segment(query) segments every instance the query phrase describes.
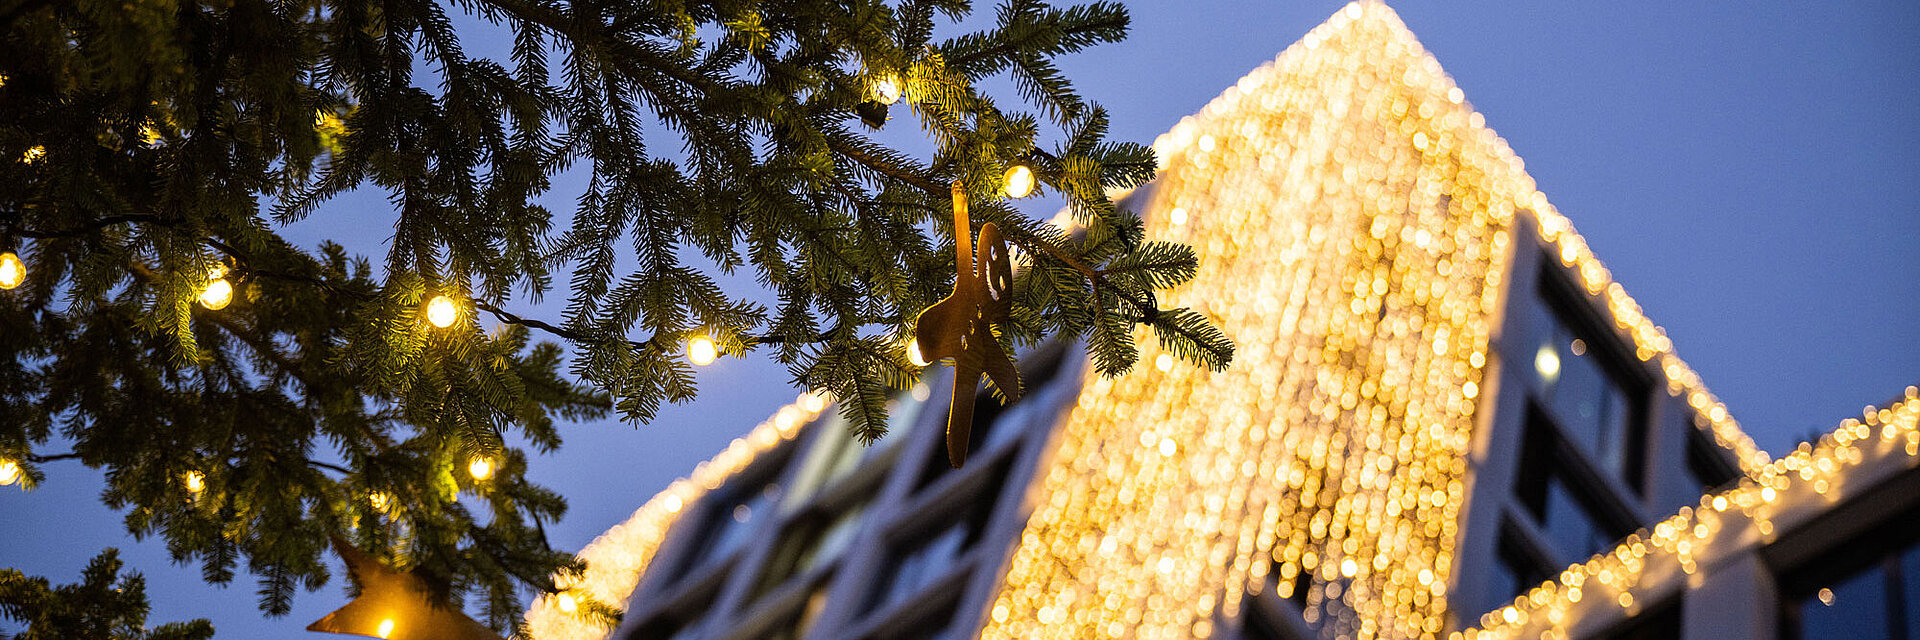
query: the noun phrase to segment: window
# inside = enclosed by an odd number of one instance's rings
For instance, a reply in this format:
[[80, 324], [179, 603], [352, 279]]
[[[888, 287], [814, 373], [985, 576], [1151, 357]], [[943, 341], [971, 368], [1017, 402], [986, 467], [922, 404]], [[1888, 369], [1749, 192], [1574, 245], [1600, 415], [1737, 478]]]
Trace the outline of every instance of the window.
[[854, 472], [862, 463], [873, 459], [904, 438], [918, 417], [925, 403], [903, 392], [888, 401], [888, 430], [880, 438], [870, 443], [862, 443], [836, 411], [825, 415], [808, 428], [819, 432], [808, 451], [786, 500], [785, 507], [796, 507], [813, 498], [815, 494]]
[[760, 637], [764, 640], [801, 640], [807, 637], [819, 620], [827, 605], [828, 587], [829, 581], [822, 581], [808, 596], [803, 605], [787, 619], [773, 626], [772, 630]]
[[1550, 266], [1542, 273], [1535, 312], [1530, 353], [1537, 398], [1569, 438], [1578, 445], [1599, 468], [1625, 480], [1637, 491], [1643, 490], [1644, 451], [1646, 446], [1645, 422], [1641, 415], [1647, 385], [1636, 378], [1614, 339], [1579, 311], [1584, 307], [1559, 271]]
[[1866, 559], [1837, 559], [1838, 570], [1824, 572], [1835, 577], [1821, 576], [1792, 586], [1803, 588], [1783, 611], [1785, 639], [1816, 640], [1827, 638], [1888, 638], [1894, 640], [1920, 640], [1920, 545], [1909, 539], [1904, 547]]
[[1513, 525], [1504, 523], [1497, 546], [1498, 555], [1488, 588], [1496, 607], [1504, 605], [1519, 595], [1553, 577], [1553, 572], [1549, 565]]
[[[1003, 411], [1012, 407], [1003, 406], [992, 393], [983, 389], [976, 395], [969, 438], [969, 452], [984, 449], [993, 436]], [[944, 438], [938, 438], [932, 446], [915, 485], [916, 490], [929, 486], [952, 470]], [[940, 428], [944, 430], [946, 425], [943, 418]]]
[[959, 512], [962, 517], [924, 534], [910, 537], [889, 550], [875, 583], [875, 589], [868, 601], [868, 610], [885, 609], [918, 594], [930, 585], [951, 574], [965, 553], [974, 547], [984, 535], [1011, 464], [1003, 462], [983, 472], [987, 475], [974, 491], [960, 487], [959, 492], [968, 495], [969, 502], [956, 509], [942, 509], [936, 504], [929, 509], [944, 513]]
[[[1056, 341], [1041, 346], [1022, 360], [1020, 368], [1026, 395], [1022, 400], [1004, 407], [988, 390], [982, 389], [976, 396], [971, 430], [969, 434], [969, 452], [977, 452], [990, 449], [1003, 442], [1013, 439], [1026, 429], [1031, 415], [1059, 391], [1056, 379], [1062, 368], [1067, 344]], [[942, 439], [928, 455], [915, 485], [916, 490], [929, 486], [952, 470]]]
[[848, 548], [857, 532], [866, 504], [860, 504], [835, 514], [817, 513], [800, 516], [784, 532], [772, 557], [768, 560], [756, 585], [752, 597], [757, 598], [771, 591], [797, 576], [805, 575], [817, 568], [832, 563]]
[[693, 572], [729, 556], [742, 545], [751, 534], [755, 523], [771, 518], [782, 492], [781, 486], [769, 479], [785, 462], [777, 459], [767, 465], [768, 470], [755, 481], [745, 481], [751, 478], [739, 478], [717, 494], [720, 498], [711, 500], [704, 510], [693, 549], [683, 562], [682, 574]]

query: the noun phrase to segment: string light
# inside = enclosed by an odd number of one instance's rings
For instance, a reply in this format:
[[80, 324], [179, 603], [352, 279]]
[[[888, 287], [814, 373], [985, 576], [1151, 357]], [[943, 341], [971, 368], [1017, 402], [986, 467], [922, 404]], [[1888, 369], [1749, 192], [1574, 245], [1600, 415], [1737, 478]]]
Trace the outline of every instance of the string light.
[[872, 91], [874, 100], [884, 105], [893, 105], [900, 99], [902, 93], [898, 77], [893, 74], [883, 74], [873, 80]]
[[687, 359], [694, 365], [703, 366], [713, 363], [718, 357], [717, 345], [710, 337], [703, 335], [698, 335], [689, 340], [686, 350]]
[[556, 596], [556, 605], [561, 612], [569, 614], [575, 613], [578, 608], [577, 598], [571, 592], [562, 592]]
[[0, 290], [12, 290], [23, 284], [26, 274], [26, 268], [21, 259], [12, 250], [0, 254]]
[[8, 486], [13, 484], [18, 481], [22, 474], [22, 470], [17, 462], [10, 460], [0, 460], [0, 486]]
[[[1564, 634], [1575, 619], [1584, 627], [1604, 627], [1610, 619], [1634, 614], [1631, 604], [1674, 588], [1673, 572], [1696, 573], [1703, 558], [1727, 558], [1771, 541], [1781, 528], [1803, 524], [1828, 513], [1831, 504], [1878, 488], [1882, 482], [1911, 468], [1920, 458], [1920, 388], [1908, 386], [1901, 398], [1888, 408], [1866, 407], [1861, 419], [1846, 419], [1815, 443], [1802, 443], [1793, 453], [1748, 472], [1732, 489], [1701, 497], [1697, 506], [1684, 507], [1651, 527], [1628, 536], [1614, 548], [1568, 568], [1555, 579], [1539, 585], [1501, 609], [1516, 611], [1515, 617], [1483, 616], [1480, 627], [1453, 634], [1463, 640], [1528, 639], [1544, 632]], [[1581, 596], [1595, 588], [1616, 593], [1616, 606], [1596, 605]], [[1817, 594], [1823, 604], [1830, 604], [1831, 592]]]
[[1556, 381], [1561, 369], [1561, 362], [1556, 350], [1551, 344], [1541, 345], [1536, 352], [1534, 362], [1537, 372], [1549, 385]]
[[388, 512], [393, 505], [393, 498], [390, 494], [379, 491], [374, 491], [369, 494], [369, 504], [375, 510], [383, 513]]
[[205, 489], [205, 476], [202, 472], [190, 470], [181, 475], [184, 488], [191, 494], [198, 495]]
[[199, 304], [208, 309], [218, 311], [228, 306], [232, 300], [234, 292], [232, 285], [225, 278], [217, 278], [210, 281], [198, 297]]
[[390, 638], [396, 627], [396, 622], [393, 618], [382, 619], [376, 630], [376, 635], [381, 638]]
[[1009, 198], [1017, 199], [1025, 198], [1033, 192], [1036, 185], [1036, 178], [1031, 168], [1023, 164], [1017, 164], [1007, 169], [1004, 175], [1005, 193]]
[[494, 472], [494, 466], [492, 461], [485, 457], [473, 457], [468, 466], [469, 475], [476, 481], [485, 481], [491, 478]]
[[925, 356], [915, 339], [909, 337], [906, 341], [906, 351], [909, 361], [916, 366], [925, 367], [932, 363]]
[[445, 295], [437, 295], [429, 301], [427, 308], [427, 319], [434, 327], [443, 328], [449, 327], [458, 319], [459, 309], [453, 300]]
[[45, 146], [35, 145], [24, 152], [21, 159], [22, 163], [31, 164], [43, 159], [46, 154]]

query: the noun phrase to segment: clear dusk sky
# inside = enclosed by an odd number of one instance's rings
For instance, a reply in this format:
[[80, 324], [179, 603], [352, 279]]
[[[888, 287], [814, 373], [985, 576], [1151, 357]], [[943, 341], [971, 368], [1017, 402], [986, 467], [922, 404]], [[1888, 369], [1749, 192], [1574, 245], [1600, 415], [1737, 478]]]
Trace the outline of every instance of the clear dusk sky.
[[[1703, 3], [1399, 2], [1393, 6], [1497, 132], [1507, 139], [1550, 200], [1572, 220], [1596, 253], [1759, 442], [1776, 454], [1920, 380], [1920, 8], [1913, 0], [1807, 3], [1770, 0], [1708, 7]], [[1249, 2], [1134, 0], [1132, 37], [1067, 59], [1065, 67], [1085, 95], [1112, 111], [1114, 138], [1149, 142], [1342, 7], [1333, 0]], [[556, 547], [576, 550], [798, 393], [779, 365], [755, 356], [700, 369], [701, 397], [693, 404], [668, 407], [652, 424], [590, 423], [564, 427], [565, 447], [532, 461], [532, 477], [569, 498], [568, 518], [549, 529]], [[303, 627], [344, 602], [342, 579], [297, 597], [292, 615], [268, 620], [255, 609], [255, 586], [245, 573], [224, 589], [201, 582], [197, 565], [172, 566], [161, 541], [133, 541], [116, 513], [97, 502], [103, 475], [70, 461], [48, 465], [48, 481], [32, 494], [0, 487], [0, 565], [71, 583], [89, 558], [110, 545], [147, 578], [155, 623], [207, 616], [223, 638], [323, 638]], [[286, 233], [309, 247], [331, 237], [364, 255], [383, 256], [392, 211], [378, 193], [342, 199]], [[542, 305], [517, 304], [528, 315], [559, 318], [561, 294]], [[482, 40], [469, 45], [472, 55], [506, 44]], [[1036, 204], [1028, 213], [1045, 219], [1054, 211]], [[992, 16], [992, 4], [978, 0], [980, 16]], [[555, 194], [555, 210], [571, 208]]]

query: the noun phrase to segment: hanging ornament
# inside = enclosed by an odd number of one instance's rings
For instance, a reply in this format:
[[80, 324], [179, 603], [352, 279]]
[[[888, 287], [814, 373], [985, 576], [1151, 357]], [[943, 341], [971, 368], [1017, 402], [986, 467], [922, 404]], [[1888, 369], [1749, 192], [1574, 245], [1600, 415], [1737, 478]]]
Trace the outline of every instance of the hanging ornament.
[[431, 591], [426, 581], [411, 572], [398, 572], [332, 534], [331, 539], [336, 552], [346, 564], [349, 572], [362, 587], [360, 595], [345, 605], [308, 626], [308, 631], [366, 636], [396, 640], [500, 640], [498, 635], [465, 615], [452, 603], [429, 597]]
[[864, 124], [873, 129], [880, 129], [887, 120], [889, 107], [900, 99], [902, 94], [900, 82], [896, 75], [889, 73], [874, 75], [869, 81], [869, 99], [855, 105], [854, 111]]
[[922, 312], [916, 322], [915, 343], [927, 362], [952, 358], [954, 373], [946, 436], [950, 464], [959, 469], [967, 458], [974, 403], [982, 373], [1011, 403], [1018, 400], [1022, 392], [1018, 369], [1001, 348], [991, 326], [1005, 323], [1012, 307], [1009, 292], [1012, 275], [1007, 245], [994, 223], [982, 224], [977, 255], [972, 245], [965, 190], [957, 180], [952, 185], [956, 253], [956, 279], [954, 293]]
[[217, 311], [225, 308], [231, 303], [235, 291], [233, 286], [227, 279], [229, 268], [225, 263], [216, 263], [209, 268], [208, 276], [209, 280], [198, 297], [200, 304], [207, 309]]
[[698, 366], [703, 366], [713, 363], [718, 357], [718, 347], [710, 337], [703, 335], [699, 335], [689, 340], [686, 350], [686, 356], [691, 363]]

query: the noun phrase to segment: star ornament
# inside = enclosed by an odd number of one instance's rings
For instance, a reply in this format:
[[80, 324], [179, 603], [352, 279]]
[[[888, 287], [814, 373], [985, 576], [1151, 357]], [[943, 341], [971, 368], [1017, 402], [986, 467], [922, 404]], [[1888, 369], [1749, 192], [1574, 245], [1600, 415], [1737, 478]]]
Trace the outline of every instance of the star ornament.
[[977, 252], [972, 242], [965, 188], [956, 180], [952, 185], [956, 250], [956, 278], [953, 294], [924, 310], [916, 321], [915, 342], [923, 357], [929, 362], [952, 358], [954, 373], [946, 436], [950, 464], [956, 469], [962, 467], [968, 454], [973, 410], [982, 374], [1012, 403], [1022, 395], [1019, 372], [1000, 345], [991, 326], [1006, 323], [1011, 308], [1009, 290], [1013, 276], [1006, 241], [992, 222], [981, 225]]
[[396, 640], [500, 640], [499, 636], [483, 625], [464, 615], [457, 606], [433, 598], [426, 582], [414, 573], [396, 571], [336, 535], [331, 538], [336, 551], [345, 562], [349, 571], [363, 587], [360, 595], [344, 606], [308, 626], [309, 631], [363, 636]]

